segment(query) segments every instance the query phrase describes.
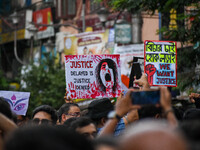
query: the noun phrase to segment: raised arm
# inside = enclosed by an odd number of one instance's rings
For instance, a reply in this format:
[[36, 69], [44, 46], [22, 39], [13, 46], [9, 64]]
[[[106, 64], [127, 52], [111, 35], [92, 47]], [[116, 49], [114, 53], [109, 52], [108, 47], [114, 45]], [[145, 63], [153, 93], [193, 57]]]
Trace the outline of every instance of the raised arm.
[[8, 135], [8, 133], [9, 133], [17, 128], [17, 125], [12, 121], [4, 115], [1, 113], [0, 114], [0, 150], [4, 149], [2, 148], [4, 139], [4, 137]]
[[145, 73], [143, 73], [140, 79], [134, 81], [134, 83], [138, 84], [140, 86], [141, 90], [148, 90], [150, 87], [150, 85], [149, 85], [147, 77]]
[[162, 87], [160, 88], [161, 96], [160, 102], [163, 109], [164, 116], [164, 118], [165, 116], [168, 121], [170, 125], [170, 126], [174, 127], [174, 128], [178, 126], [178, 122], [174, 113], [173, 108], [172, 110], [171, 99], [171, 94], [167, 88]]
[[137, 105], [132, 105], [131, 101], [130, 96], [131, 91], [128, 91], [126, 95], [118, 98], [117, 102], [116, 103], [115, 109], [113, 113], [116, 113], [113, 116], [115, 117], [109, 118], [109, 119], [106, 123], [99, 136], [107, 135], [109, 134], [113, 134], [117, 125], [117, 124], [123, 116], [127, 114], [130, 110], [137, 109], [138, 109], [141, 107]]

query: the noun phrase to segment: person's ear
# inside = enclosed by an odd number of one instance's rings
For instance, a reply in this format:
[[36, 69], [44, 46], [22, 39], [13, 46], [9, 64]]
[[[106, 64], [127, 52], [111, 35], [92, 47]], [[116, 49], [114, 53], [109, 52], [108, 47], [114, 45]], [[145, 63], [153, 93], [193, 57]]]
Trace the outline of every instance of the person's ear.
[[101, 125], [104, 126], [107, 120], [104, 116], [102, 119], [101, 117]]
[[66, 120], [66, 116], [67, 115], [63, 114], [61, 116], [61, 122], [65, 122]]

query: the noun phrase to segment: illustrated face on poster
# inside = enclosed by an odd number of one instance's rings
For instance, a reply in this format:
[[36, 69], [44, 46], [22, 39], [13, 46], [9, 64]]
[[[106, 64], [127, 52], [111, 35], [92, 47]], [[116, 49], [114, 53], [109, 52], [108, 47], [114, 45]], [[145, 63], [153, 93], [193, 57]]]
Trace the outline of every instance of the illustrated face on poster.
[[109, 91], [110, 90], [111, 92], [116, 90], [116, 86], [117, 82], [116, 83], [116, 78], [118, 78], [117, 76], [116, 63], [111, 59], [105, 59], [101, 60], [99, 64], [98, 64], [96, 68], [96, 72], [97, 78], [96, 76], [97, 82], [97, 83], [101, 89], [101, 91], [104, 91], [105, 93]]
[[173, 87], [176, 87], [177, 85], [177, 57], [176, 42], [160, 41], [145, 41], [145, 55], [144, 70], [147, 75], [148, 80], [149, 84], [154, 86], [161, 85]]
[[6, 91], [0, 91], [0, 97], [3, 97], [10, 105], [10, 107], [12, 111], [13, 112], [18, 115], [26, 115], [26, 114], [28, 107], [29, 100], [30, 94], [30, 92], [22, 92]]
[[65, 56], [66, 62], [66, 71], [65, 69], [66, 75], [66, 83], [67, 89], [69, 93], [69, 96], [73, 98], [73, 99], [77, 99], [84, 98], [84, 99], [100, 97], [118, 97], [121, 91], [121, 83], [120, 74], [120, 60], [119, 55], [67, 55]]
[[114, 85], [114, 81], [113, 70], [111, 67], [110, 69], [107, 62], [103, 62], [101, 66], [100, 73], [100, 77], [104, 86], [107, 88], [112, 88]]

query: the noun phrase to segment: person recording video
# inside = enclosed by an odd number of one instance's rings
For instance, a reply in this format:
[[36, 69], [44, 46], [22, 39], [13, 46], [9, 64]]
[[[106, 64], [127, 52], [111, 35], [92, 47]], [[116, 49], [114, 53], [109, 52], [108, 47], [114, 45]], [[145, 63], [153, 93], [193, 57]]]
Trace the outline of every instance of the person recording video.
[[[128, 118], [129, 113], [134, 110], [138, 110], [134, 113], [138, 113], [140, 109], [147, 105], [148, 104], [137, 104], [133, 103], [134, 99], [135, 98], [131, 96], [134, 91], [135, 93], [135, 90], [130, 88], [126, 94], [126, 95], [121, 94], [121, 95], [117, 100], [115, 108], [113, 117], [110, 117], [109, 121], [106, 124], [104, 128], [101, 132], [100, 135], [112, 134], [113, 130], [113, 129], [118, 122], [120, 117], [121, 118], [125, 116], [126, 114]], [[168, 122], [169, 126], [173, 128], [177, 127], [177, 120], [174, 114], [171, 103], [171, 94], [167, 88], [165, 87], [160, 87], [159, 90], [160, 94], [159, 99], [160, 100], [155, 103], [152, 103], [154, 106], [159, 107], [162, 109], [162, 115], [159, 117], [165, 118]], [[149, 91], [150, 89], [150, 87], [148, 83], [147, 78], [145, 74], [142, 74], [141, 78], [138, 80], [133, 81], [136, 82], [140, 85], [141, 88], [138, 92], [140, 91], [141, 93], [145, 91]], [[131, 122], [129, 121], [128, 121], [129, 123]], [[140, 115], [139, 118], [140, 120]]]

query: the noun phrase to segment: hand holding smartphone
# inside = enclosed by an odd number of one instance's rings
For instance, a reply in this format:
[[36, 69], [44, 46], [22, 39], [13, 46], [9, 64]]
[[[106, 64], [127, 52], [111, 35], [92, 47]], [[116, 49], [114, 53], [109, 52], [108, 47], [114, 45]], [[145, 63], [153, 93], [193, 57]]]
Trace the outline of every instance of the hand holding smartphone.
[[131, 96], [132, 104], [137, 105], [143, 105], [154, 104], [154, 105], [159, 103], [160, 101], [160, 90], [152, 90], [154, 91], [150, 90], [152, 91], [132, 91], [130, 95]]

